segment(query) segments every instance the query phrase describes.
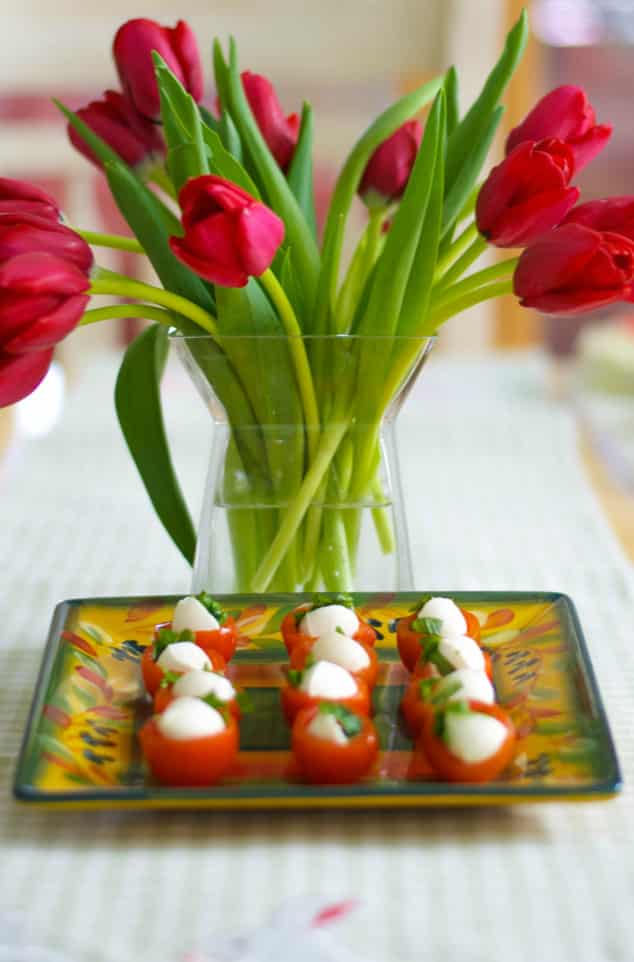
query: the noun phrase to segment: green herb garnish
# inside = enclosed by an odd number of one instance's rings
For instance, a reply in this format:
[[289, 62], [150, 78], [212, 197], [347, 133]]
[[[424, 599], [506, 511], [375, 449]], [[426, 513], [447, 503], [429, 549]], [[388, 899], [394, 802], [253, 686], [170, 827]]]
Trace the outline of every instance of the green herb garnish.
[[297, 688], [301, 683], [303, 675], [303, 671], [295, 669], [288, 669], [286, 673], [287, 679], [290, 685]]
[[421, 639], [421, 644], [422, 652], [421, 657], [424, 662], [428, 662], [434, 665], [443, 676], [455, 671], [455, 666], [439, 652], [439, 646], [442, 639], [437, 635], [429, 635]]
[[330, 715], [334, 716], [346, 736], [350, 738], [359, 734], [362, 728], [362, 721], [357, 715], [342, 705], [329, 702], [321, 702], [317, 710], [322, 714]]
[[449, 701], [453, 695], [460, 691], [461, 687], [460, 681], [451, 682], [448, 684], [443, 684], [441, 678], [429, 678], [421, 681], [419, 688], [421, 700], [426, 701], [435, 706], [440, 708], [445, 706]]
[[419, 618], [412, 622], [411, 627], [413, 631], [422, 633], [426, 635], [440, 636], [442, 631], [442, 619], [427, 618]]
[[458, 700], [449, 703], [440, 710], [436, 712], [434, 722], [434, 733], [446, 742], [446, 717], [449, 713], [464, 716], [472, 713], [467, 702], [462, 700]]
[[312, 652], [309, 652], [305, 659], [304, 665], [304, 669], [308, 669], [317, 663], [317, 659]]
[[412, 606], [409, 610], [411, 612], [416, 612], [422, 609], [426, 603], [432, 599], [434, 595], [428, 594], [421, 596], [421, 597], [416, 604]]
[[168, 628], [161, 628], [153, 644], [153, 660], [157, 661], [166, 648], [173, 643], [187, 641], [194, 642], [194, 634], [188, 628], [178, 633]]
[[215, 694], [211, 693], [203, 697], [200, 699], [219, 712], [223, 718], [225, 724], [228, 724], [230, 713], [227, 703], [222, 701]]
[[319, 608], [334, 605], [340, 605], [352, 609], [354, 608], [354, 603], [351, 595], [344, 593], [335, 593], [333, 594], [316, 594], [314, 597], [311, 610], [315, 610]]
[[164, 671], [162, 679], [159, 686], [161, 688], [166, 688], [173, 684], [181, 677], [180, 673], [172, 671]]
[[206, 608], [206, 610], [215, 617], [219, 624], [221, 625], [227, 620], [227, 615], [223, 608], [209, 593], [203, 591], [194, 597]]

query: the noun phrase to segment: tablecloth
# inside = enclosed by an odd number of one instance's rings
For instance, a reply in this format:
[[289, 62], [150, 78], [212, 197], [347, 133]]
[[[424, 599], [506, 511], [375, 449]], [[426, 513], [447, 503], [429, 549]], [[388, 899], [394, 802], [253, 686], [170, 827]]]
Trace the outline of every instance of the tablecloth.
[[[0, 616], [0, 752], [3, 787], [0, 802], [0, 960], [22, 962], [18, 941], [44, 947], [23, 958], [77, 962], [177, 962], [201, 946], [209, 958], [218, 932], [256, 927], [291, 897], [359, 898], [359, 908], [341, 923], [338, 938], [360, 959], [376, 962], [498, 962], [631, 962], [634, 958], [634, 577], [584, 477], [578, 454], [574, 416], [547, 395], [545, 362], [537, 355], [519, 355], [504, 359], [432, 358], [399, 418], [399, 442], [417, 582], [421, 589], [542, 589], [568, 592], [578, 606], [626, 780], [623, 794], [613, 802], [492, 809], [407, 812], [241, 814], [41, 811], [16, 804], [10, 797], [11, 778], [53, 605], [63, 597], [178, 592], [188, 587], [188, 571], [156, 523], [118, 432], [111, 400], [116, 359], [104, 358], [85, 369], [59, 424], [46, 438], [15, 445], [0, 474], [0, 558], [3, 588]], [[200, 497], [210, 437], [209, 416], [182, 373], [171, 366], [167, 374], [168, 422], [186, 491], [193, 504]]]

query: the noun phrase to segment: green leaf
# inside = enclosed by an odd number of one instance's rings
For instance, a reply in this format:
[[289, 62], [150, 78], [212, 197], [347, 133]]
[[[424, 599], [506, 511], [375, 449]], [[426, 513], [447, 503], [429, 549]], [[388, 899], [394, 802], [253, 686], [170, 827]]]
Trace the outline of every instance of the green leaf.
[[216, 38], [213, 43], [213, 64], [215, 81], [217, 93], [222, 111], [228, 109], [230, 104], [229, 85], [229, 71], [225, 60], [220, 41]]
[[220, 124], [217, 118], [206, 108], [202, 105], [198, 104], [198, 108], [201, 119], [204, 125], [210, 128], [213, 132], [220, 133]]
[[320, 266], [320, 257], [316, 242], [284, 175], [263, 138], [245, 96], [238, 66], [235, 42], [231, 39], [228, 86], [230, 111], [246, 150], [260, 181], [267, 202], [284, 222], [287, 243], [294, 248], [296, 264], [306, 291], [307, 302], [312, 305]]
[[449, 192], [457, 180], [463, 165], [467, 164], [474, 145], [481, 142], [484, 130], [488, 128], [493, 113], [522, 56], [528, 37], [528, 19], [525, 9], [517, 22], [508, 34], [503, 52], [488, 77], [480, 94], [463, 119], [454, 130], [448, 142], [447, 149], [446, 176], [446, 188]]
[[280, 278], [280, 282], [287, 296], [300, 323], [306, 314], [306, 305], [301, 280], [298, 276], [294, 266], [291, 247], [287, 247], [282, 253], [281, 257]]
[[260, 193], [257, 186], [242, 164], [230, 153], [226, 150], [219, 135], [203, 125], [203, 135], [210, 157], [211, 166], [214, 173], [227, 179], [241, 187], [258, 200], [260, 199]]
[[504, 111], [504, 107], [500, 106], [493, 111], [488, 123], [483, 129], [479, 139], [465, 159], [452, 186], [446, 196], [444, 204], [442, 231], [443, 235], [449, 230], [460, 217], [462, 209], [469, 198], [488, 153]]
[[443, 77], [438, 77], [398, 100], [379, 116], [356, 143], [342, 169], [335, 187], [329, 209], [322, 247], [322, 269], [320, 277], [314, 329], [311, 333], [324, 334], [328, 332], [327, 326], [329, 314], [335, 304], [342, 247], [346, 221], [358, 187], [369, 159], [377, 147], [390, 136], [405, 122], [420, 112], [437, 94], [443, 83]]
[[455, 66], [452, 65], [445, 75], [444, 82], [444, 86], [446, 98], [447, 116], [447, 137], [451, 136], [459, 121], [459, 98], [458, 75]]
[[231, 155], [240, 163], [242, 163], [242, 146], [240, 136], [228, 110], [224, 110], [221, 117], [218, 133], [227, 152]]
[[[141, 184], [120, 162], [105, 165], [109, 185], [118, 207], [146, 252], [164, 287], [198, 304], [208, 310], [214, 310], [213, 298], [205, 284], [173, 255], [168, 243], [169, 233], [182, 233], [180, 222], [174, 217], [171, 227], [166, 226], [157, 205], [157, 198], [149, 189]], [[197, 327], [180, 319], [177, 326], [186, 331], [193, 328], [195, 332], [201, 333]]]
[[309, 610], [316, 610], [320, 608], [334, 605], [338, 605], [354, 610], [354, 603], [350, 594], [344, 593], [319, 593], [314, 596], [311, 609]]
[[[168, 128], [171, 136], [177, 136], [178, 126], [181, 132], [181, 142], [191, 143], [196, 153], [197, 161], [197, 172], [194, 176], [204, 175], [209, 172], [206, 152], [202, 132], [202, 123], [197, 104], [157, 52], [153, 50], [152, 55], [161, 102], [161, 119]], [[177, 142], [169, 145], [178, 146]]]
[[313, 180], [313, 117], [311, 105], [305, 103], [303, 107], [299, 135], [287, 175], [288, 183], [309, 226], [313, 235], [316, 236], [316, 222]]
[[115, 389], [115, 404], [118, 418], [127, 444], [155, 510], [164, 527], [187, 561], [193, 563], [196, 541], [196, 534], [173, 467], [166, 437], [162, 414], [159, 388], [167, 350], [167, 330], [160, 325], [153, 325], [141, 333], [128, 348], [120, 368]]
[[168, 151], [166, 164], [169, 175], [177, 194], [190, 178], [199, 176], [198, 153], [196, 146], [192, 143], [184, 142], [174, 147], [171, 147]]

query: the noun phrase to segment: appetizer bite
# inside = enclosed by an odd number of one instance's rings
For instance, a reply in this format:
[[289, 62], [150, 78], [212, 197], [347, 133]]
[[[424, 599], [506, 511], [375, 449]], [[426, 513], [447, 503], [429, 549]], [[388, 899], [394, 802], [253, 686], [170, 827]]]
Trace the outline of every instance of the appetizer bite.
[[195, 597], [189, 596], [181, 599], [175, 607], [171, 624], [167, 626], [178, 633], [186, 630], [192, 632], [194, 642], [208, 653], [215, 651], [221, 654], [225, 662], [229, 662], [235, 652], [239, 636], [234, 619], [226, 614], [222, 606], [208, 593], [202, 592]]
[[451, 672], [447, 675], [424, 678], [414, 677], [409, 684], [401, 701], [401, 708], [409, 733], [415, 736], [420, 732], [426, 715], [436, 707], [456, 700], [473, 700], [488, 704], [495, 703], [495, 692], [491, 682], [484, 672], [463, 668]]
[[328, 661], [319, 661], [302, 671], [291, 669], [287, 672], [288, 684], [281, 689], [281, 705], [287, 721], [290, 725], [302, 709], [316, 706], [321, 701], [335, 702], [358, 714], [369, 715], [370, 709], [370, 697], [367, 685], [340, 666]]
[[293, 725], [292, 734], [292, 749], [299, 771], [305, 779], [313, 783], [336, 784], [354, 782], [366, 774], [375, 761], [378, 751], [378, 738], [373, 724], [367, 716], [351, 711], [340, 703], [322, 702], [299, 711]]
[[226, 708], [239, 720], [241, 713], [239, 703], [241, 699], [238, 693], [228, 678], [221, 674], [207, 669], [196, 669], [181, 675], [174, 672], [166, 672], [157, 691], [154, 696], [154, 711], [158, 714], [162, 713], [175, 699], [183, 697], [206, 698], [213, 697], [215, 707]]
[[315, 639], [326, 634], [331, 634], [339, 629], [346, 635], [368, 646], [374, 646], [376, 635], [373, 628], [359, 617], [355, 611], [352, 598], [345, 594], [323, 595], [318, 594], [309, 606], [303, 606], [286, 615], [282, 622], [281, 631], [287, 651], [290, 653], [296, 645], [310, 639]]
[[492, 681], [492, 665], [490, 656], [471, 638], [467, 636], [461, 636], [453, 638], [444, 638], [440, 636], [430, 634], [423, 637], [419, 645], [419, 658], [413, 669], [415, 676], [424, 678], [447, 675], [458, 669], [465, 669], [483, 673]]
[[233, 766], [238, 752], [239, 736], [237, 722], [229, 711], [221, 711], [204, 700], [188, 696], [184, 696], [174, 700], [162, 714], [152, 717], [141, 729], [139, 735], [142, 751], [153, 776], [163, 784], [175, 786], [207, 786], [215, 783]]
[[419, 744], [436, 774], [444, 780], [454, 782], [485, 782], [496, 778], [504, 771], [513, 759], [516, 740], [515, 728], [507, 712], [496, 704], [487, 704], [473, 700], [459, 700], [427, 713], [423, 721]]
[[224, 658], [216, 651], [205, 652], [201, 647], [194, 643], [192, 631], [186, 630], [178, 633], [168, 628], [162, 628], [158, 632], [152, 644], [145, 649], [141, 659], [142, 676], [146, 690], [150, 695], [154, 695], [163, 680], [165, 673], [169, 672], [176, 675], [181, 675], [193, 670], [222, 671], [225, 666]]
[[324, 634], [315, 639], [308, 638], [294, 646], [290, 654], [290, 663], [292, 668], [302, 670], [309, 667], [317, 661], [326, 661], [339, 665], [355, 677], [363, 681], [371, 688], [375, 685], [378, 671], [378, 659], [374, 648], [358, 641], [344, 633], [340, 628], [335, 631]]
[[448, 598], [427, 596], [422, 597], [413, 612], [408, 616], [399, 619], [396, 628], [398, 649], [402, 662], [412, 672], [419, 658], [421, 640], [430, 635], [448, 638], [466, 636], [478, 643], [480, 638], [480, 626], [477, 618], [471, 613], [461, 608]]

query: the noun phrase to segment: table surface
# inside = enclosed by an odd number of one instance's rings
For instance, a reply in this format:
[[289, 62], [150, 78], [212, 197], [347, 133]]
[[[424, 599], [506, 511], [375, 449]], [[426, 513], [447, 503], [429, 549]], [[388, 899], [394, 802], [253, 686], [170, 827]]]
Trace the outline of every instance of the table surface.
[[[8, 792], [52, 607], [63, 597], [186, 591], [188, 572], [155, 522], [118, 433], [111, 402], [114, 361], [104, 361], [87, 371], [60, 424], [48, 438], [15, 446], [0, 476], [0, 542], [4, 585], [0, 653], [0, 773], [5, 788], [0, 803], [0, 959], [15, 962], [168, 962], [231, 957], [216, 941], [218, 932], [251, 930], [291, 898], [360, 899], [359, 908], [340, 923], [337, 939], [359, 959], [376, 962], [514, 960], [521, 962], [630, 962], [634, 956], [634, 806], [634, 651], [631, 628], [634, 599], [634, 571], [605, 518], [583, 469], [574, 419], [567, 408], [547, 398], [545, 365], [538, 356], [481, 361], [433, 358], [400, 415], [399, 442], [418, 587], [427, 590], [561, 590], [571, 595], [579, 610], [626, 779], [625, 792], [614, 802], [457, 811], [267, 814], [51, 812], [16, 805]], [[208, 415], [179, 371], [167, 371], [168, 425], [191, 504], [200, 498], [208, 445]], [[31, 944], [47, 947], [39, 954], [26, 951]]]

